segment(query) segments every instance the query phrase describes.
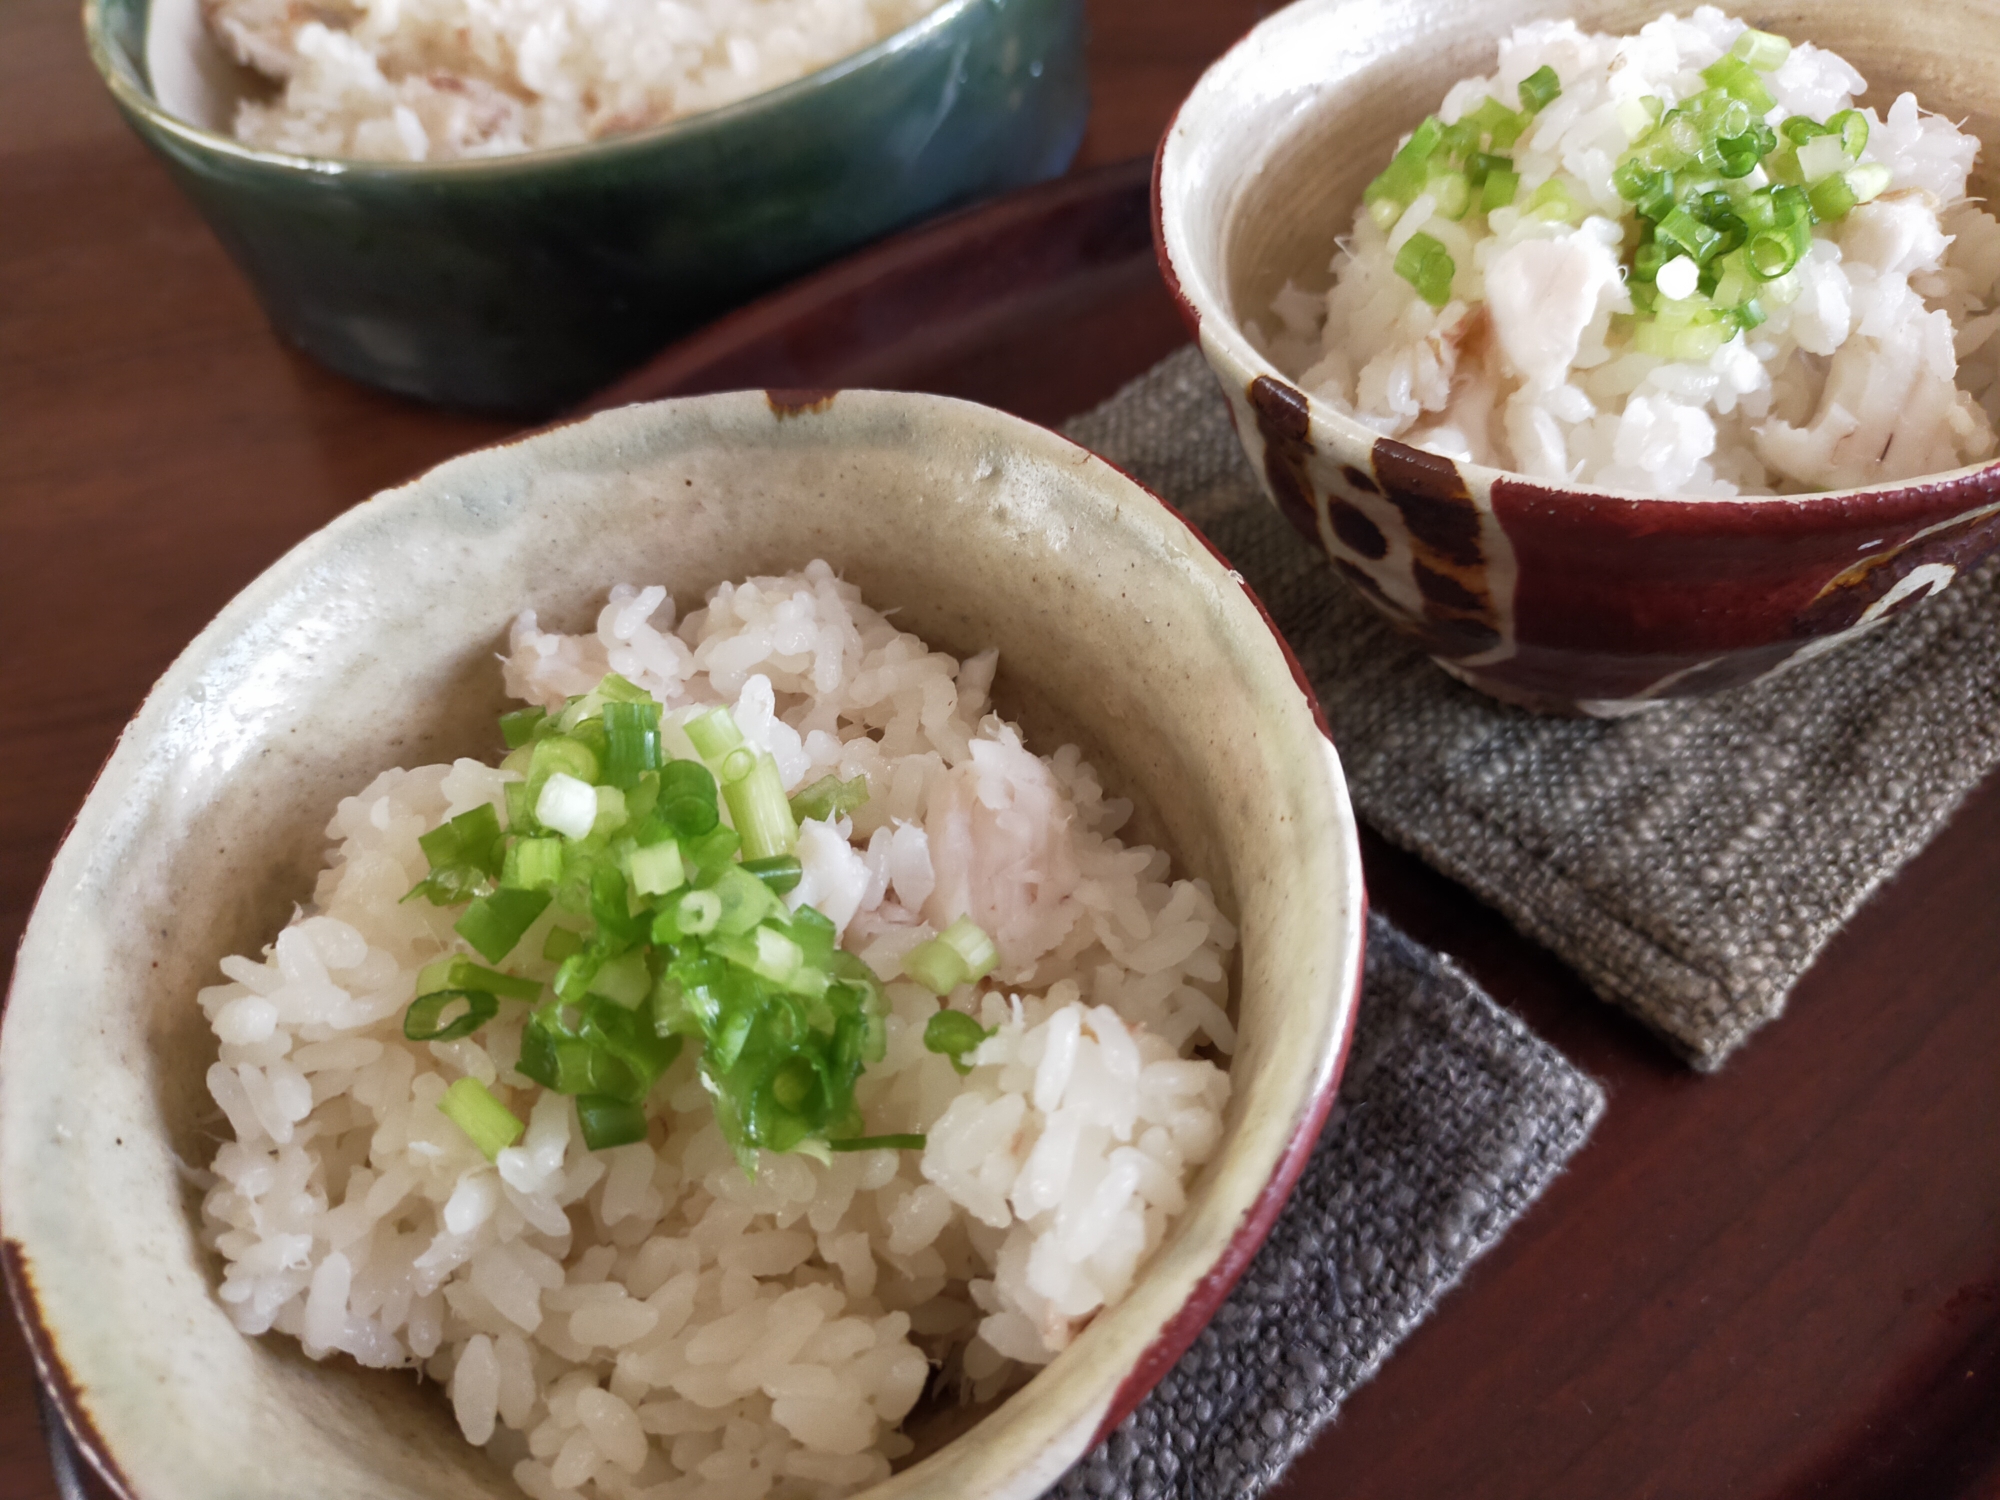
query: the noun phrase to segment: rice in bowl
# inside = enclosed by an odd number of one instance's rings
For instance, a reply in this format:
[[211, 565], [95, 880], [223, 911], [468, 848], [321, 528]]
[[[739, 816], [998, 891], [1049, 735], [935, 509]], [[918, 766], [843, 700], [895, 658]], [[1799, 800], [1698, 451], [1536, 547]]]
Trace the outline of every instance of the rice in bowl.
[[653, 126], [726, 105], [803, 77], [898, 32], [935, 8], [940, 0], [513, 0], [496, 6], [468, 0], [344, 0], [303, 6], [289, 0], [201, 0], [208, 29], [227, 54], [268, 81], [270, 97], [241, 100], [232, 123], [236, 138], [256, 147], [306, 156], [419, 161], [502, 155], [576, 144]]
[[[551, 711], [619, 676], [665, 707], [664, 740], [709, 705], [722, 704], [790, 789], [864, 778], [869, 797], [846, 814], [801, 823], [794, 905], [810, 903], [885, 983], [884, 1054], [855, 1084], [867, 1137], [924, 1133], [923, 1149], [760, 1155], [746, 1177], [687, 1049], [650, 1091], [645, 1140], [586, 1152], [573, 1102], [518, 1072], [528, 1007], [513, 1003], [473, 1035], [419, 1044], [402, 1029], [422, 968], [463, 947], [447, 907], [403, 899], [434, 864], [417, 840], [478, 807], [505, 808], [512, 774], [472, 761], [384, 773], [335, 813], [333, 856], [313, 898], [260, 960], [234, 957], [201, 998], [222, 1045], [208, 1081], [237, 1138], [217, 1152], [203, 1225], [226, 1264], [221, 1296], [240, 1330], [298, 1336], [310, 1354], [422, 1369], [446, 1385], [463, 1433], [506, 1460], [529, 1495], [745, 1497], [840, 1494], [883, 1477], [910, 1444], [895, 1427], [926, 1389], [991, 1398], [1052, 1357], [1085, 1321], [1121, 1295], [1182, 1206], [1186, 1181], [1217, 1144], [1229, 1078], [1212, 1060], [1233, 1050], [1225, 970], [1236, 935], [1201, 881], [1171, 879], [1165, 854], [1114, 837], [1127, 812], [1072, 748], [1040, 759], [987, 706], [994, 654], [954, 662], [894, 627], [820, 563], [798, 575], [723, 587], [676, 628], [664, 589], [615, 589], [591, 635], [555, 636], [522, 615], [505, 664], [509, 691]], [[901, 975], [914, 950], [961, 914], [974, 916], [996, 947], [993, 979], [956, 990], [951, 1002], [984, 1037], [959, 1057], [925, 1045], [939, 998]], [[525, 1132], [490, 1162], [438, 1103], [469, 1078], [524, 1116]], [[553, 905], [528, 929], [506, 965], [525, 980], [548, 981]]]
[[1501, 42], [1495, 74], [1460, 81], [1369, 190], [1324, 296], [1288, 285], [1252, 338], [1313, 397], [1384, 436], [1545, 481], [1695, 497], [1848, 488], [1948, 471], [1992, 457], [2000, 411], [2000, 225], [1965, 193], [1979, 142], [1902, 94], [1884, 114], [1854, 107], [1865, 81], [1835, 53], [1755, 32], [1710, 6], [1682, 19], [1668, 14], [1627, 37], [1583, 33], [1570, 21], [1526, 24]]

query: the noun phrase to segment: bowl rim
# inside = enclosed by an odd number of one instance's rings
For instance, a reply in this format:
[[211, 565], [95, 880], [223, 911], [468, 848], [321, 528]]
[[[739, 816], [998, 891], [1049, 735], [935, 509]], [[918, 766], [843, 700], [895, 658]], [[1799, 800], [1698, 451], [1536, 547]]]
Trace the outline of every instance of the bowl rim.
[[[1363, 994], [1369, 906], [1355, 816], [1342, 767], [1318, 699], [1297, 657], [1256, 592], [1209, 539], [1172, 505], [1126, 471], [1051, 428], [968, 401], [920, 393], [769, 390], [676, 398], [637, 405], [686, 407], [758, 397], [778, 420], [823, 410], [844, 393], [950, 410], [959, 418], [1011, 426], [1034, 441], [1058, 443], [1097, 463], [1158, 506], [1233, 581], [1270, 636], [1310, 715], [1334, 822], [1325, 835], [1335, 846], [1337, 908], [1328, 924], [1330, 952], [1337, 962], [1325, 984], [1322, 1047], [1289, 1110], [1289, 1118], [1262, 1182], [1241, 1192], [1245, 1205], [1180, 1301], [1094, 1388], [1108, 1399], [1058, 1421], [1051, 1417], [1045, 1444], [1022, 1454], [985, 1500], [1034, 1500], [1061, 1472], [1101, 1442], [1146, 1395], [1212, 1319], [1264, 1242], [1311, 1156], [1340, 1087]], [[0, 1218], [0, 1274], [28, 1344], [43, 1395], [70, 1440], [121, 1500], [146, 1500], [91, 1417], [84, 1387], [65, 1363], [35, 1285], [34, 1258]], [[194, 654], [264, 608], [281, 572], [305, 568], [328, 535], [360, 524], [377, 509], [366, 502], [351, 507], [296, 542], [236, 593], [166, 668], [129, 719], [91, 784], [42, 881], [21, 942], [23, 956], [64, 861], [135, 729], [164, 705], [161, 691], [193, 664]], [[582, 426], [617, 419], [628, 407], [555, 422], [481, 445], [431, 468], [376, 499], [411, 489], [461, 461]], [[941, 1493], [912, 1467], [858, 1494], [857, 1500]], [[0, 1032], [13, 1017], [25, 970], [17, 960], [0, 1013]], [[932, 1456], [933, 1460], [958, 1445], [958, 1437]]]
[[[1789, 494], [1681, 495], [1577, 482], [1543, 480], [1516, 471], [1449, 456], [1377, 432], [1303, 390], [1296, 376], [1280, 370], [1256, 347], [1234, 315], [1227, 294], [1211, 284], [1207, 269], [1190, 251], [1186, 195], [1171, 192], [1182, 180], [1179, 148], [1198, 127], [1228, 111], [1228, 85], [1250, 56], [1269, 45], [1272, 35], [1310, 14], [1343, 9], [1358, 0], [1294, 0], [1257, 22], [1211, 63], [1177, 106], [1156, 147], [1151, 182], [1152, 227], [1157, 264], [1183, 320], [1212, 365], [1223, 361], [1243, 386], [1262, 379], [1285, 388], [1303, 403], [1313, 432], [1345, 447], [1369, 452], [1381, 440], [1451, 463], [1476, 494], [1500, 482], [1576, 501], [1725, 507], [1733, 514], [1764, 505], [1777, 513], [1823, 509], [1827, 503], [1900, 499], [1914, 491], [1969, 483], [1983, 476], [2000, 476], [2000, 456], [1950, 470], [1869, 485]], [[1297, 131], [1297, 122], [1321, 111], [1302, 109], [1274, 140]], [[1269, 145], [1255, 167], [1238, 175], [1248, 179], [1271, 159]], [[1167, 212], [1170, 194], [1176, 211]], [[1192, 105], [1195, 123], [1187, 123]]]
[[[107, 0], [83, 0], [80, 18], [94, 68], [123, 111], [193, 150], [280, 173], [394, 182], [439, 179], [527, 176], [568, 166], [582, 159], [617, 159], [726, 129], [830, 86], [884, 58], [913, 49], [975, 8], [1009, 0], [943, 0], [931, 11], [877, 41], [802, 76], [724, 104], [639, 129], [572, 144], [494, 155], [413, 162], [344, 157], [316, 157], [252, 146], [171, 113], [151, 92], [128, 77], [115, 59], [105, 19]], [[155, 0], [143, 0], [143, 12], [149, 19]]]

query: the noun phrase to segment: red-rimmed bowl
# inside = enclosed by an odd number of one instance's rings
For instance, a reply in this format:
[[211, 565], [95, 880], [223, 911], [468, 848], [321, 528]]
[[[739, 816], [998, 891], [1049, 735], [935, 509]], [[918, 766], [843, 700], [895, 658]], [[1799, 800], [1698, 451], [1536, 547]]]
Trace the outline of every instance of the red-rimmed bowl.
[[340, 1360], [315, 1365], [284, 1337], [243, 1338], [214, 1300], [219, 1268], [196, 1244], [198, 1202], [181, 1173], [214, 1151], [204, 1079], [215, 1045], [193, 998], [225, 954], [256, 950], [310, 892], [331, 807], [386, 767], [485, 751], [501, 694], [492, 656], [523, 602], [563, 629], [585, 629], [610, 582], [662, 580], [686, 608], [719, 581], [826, 559], [933, 644], [959, 653], [999, 645], [998, 701], [1040, 745], [1075, 740], [1143, 810], [1140, 834], [1164, 841], [1241, 925], [1237, 1052], [1225, 1135], [1168, 1239], [1122, 1304], [1099, 1318], [1043, 1373], [968, 1430], [872, 1492], [879, 1497], [1035, 1496], [1140, 1398], [1207, 1320], [1262, 1239], [1319, 1133], [1351, 1030], [1362, 954], [1364, 901], [1355, 828], [1336, 757], [1290, 655], [1242, 584], [1177, 515], [1110, 466], [1042, 428], [936, 396], [754, 393], [634, 406], [457, 460], [354, 509], [292, 551], [233, 601], [167, 672], [121, 740], [58, 855], [24, 939], [0, 1038], [0, 1214], [9, 1284], [67, 1425], [118, 1492], [134, 1499], [516, 1496], [508, 1475], [462, 1441], [440, 1391]]
[[[1161, 267], [1224, 390], [1246, 450], [1273, 502], [1355, 588], [1453, 675], [1498, 698], [1545, 711], [1616, 715], [1749, 682], [1812, 657], [1937, 592], [2000, 543], [2000, 462], [1913, 481], [1802, 497], [1688, 501], [1535, 481], [1388, 440], [1304, 395], [1244, 334], [1287, 280], [1324, 288], [1335, 238], [1348, 232], [1363, 188], [1410, 130], [1457, 79], [1490, 71], [1499, 38], [1526, 20], [1572, 17], [1585, 29], [1629, 33], [1660, 14], [1658, 0], [1509, 0], [1491, 4], [1460, 0], [1300, 0], [1258, 26], [1204, 74], [1160, 144], [1154, 174], [1156, 240]], [[1824, 0], [1790, 19], [1758, 13], [1759, 21], [1844, 54], [1870, 81], [1866, 101], [1884, 107], [1903, 89], [2000, 147], [1994, 80], [2000, 67], [2000, 10], [1969, 0], [1887, 9], [1868, 0]]]

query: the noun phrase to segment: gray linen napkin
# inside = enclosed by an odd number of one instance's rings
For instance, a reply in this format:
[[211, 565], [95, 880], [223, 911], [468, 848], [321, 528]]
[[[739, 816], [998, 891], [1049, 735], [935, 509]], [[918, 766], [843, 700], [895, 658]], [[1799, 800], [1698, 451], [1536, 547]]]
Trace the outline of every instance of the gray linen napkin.
[[1164, 496], [1215, 543], [1264, 600], [1316, 687], [1364, 819], [1474, 891], [1579, 971], [1603, 995], [1635, 1012], [1700, 1069], [1710, 1070], [1783, 1007], [1786, 996], [1830, 937], [1882, 882], [1930, 839], [2000, 755], [2000, 561], [1881, 629], [1773, 681], [1611, 722], [1542, 718], [1497, 704], [1447, 678], [1344, 587], [1264, 500], [1197, 349], [1178, 352], [1066, 431]]
[[1496, 1241], [1580, 1147], [1605, 1107], [1602, 1090], [1476, 988], [1458, 968], [1371, 916], [1362, 1007], [1336, 1108], [1273, 1232], [1211, 1324], [1142, 1404], [1048, 1493], [1044, 1500], [1214, 1500], [1255, 1495], [1269, 1484], [1482, 1252]]

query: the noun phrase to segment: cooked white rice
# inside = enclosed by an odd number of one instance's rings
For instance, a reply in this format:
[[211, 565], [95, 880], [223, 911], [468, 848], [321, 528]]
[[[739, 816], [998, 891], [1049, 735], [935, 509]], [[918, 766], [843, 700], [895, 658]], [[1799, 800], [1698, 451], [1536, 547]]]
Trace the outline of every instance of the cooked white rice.
[[447, 0], [201, 0], [209, 28], [228, 53], [279, 86], [275, 98], [242, 102], [232, 128], [239, 139], [259, 147], [313, 156], [419, 161], [495, 155], [568, 145], [651, 126], [733, 102], [807, 75], [900, 30], [936, 6], [939, 0]]
[[[1194, 1050], [1233, 1051], [1224, 966], [1236, 934], [1201, 880], [1170, 880], [1166, 854], [1112, 836], [1128, 814], [1071, 746], [1040, 759], [986, 706], [995, 653], [957, 662], [899, 631], [819, 562], [801, 574], [724, 586], [676, 628], [664, 589], [615, 588], [591, 635], [547, 634], [524, 612], [504, 666], [510, 692], [552, 708], [615, 670], [657, 695], [670, 727], [721, 701], [794, 787], [831, 772], [867, 775], [872, 798], [851, 820], [803, 825], [800, 889], [888, 983], [888, 1055], [856, 1087], [868, 1133], [928, 1132], [925, 1151], [762, 1156], [752, 1181], [724, 1141], [689, 1051], [654, 1089], [650, 1140], [594, 1154], [583, 1148], [573, 1102], [514, 1074], [526, 1006], [514, 1001], [472, 1039], [416, 1045], [400, 1031], [421, 965], [462, 947], [449, 909], [400, 899], [428, 868], [417, 836], [483, 801], [504, 813], [505, 773], [471, 760], [384, 773], [338, 806], [315, 896], [259, 959], [233, 956], [199, 999], [221, 1043], [207, 1082], [235, 1137], [217, 1152], [203, 1214], [206, 1239], [226, 1259], [220, 1298], [245, 1334], [281, 1330], [319, 1359], [340, 1351], [369, 1366], [419, 1368], [445, 1384], [464, 1435], [501, 1456], [529, 1496], [712, 1500], [839, 1495], [886, 1476], [911, 1443], [896, 1428], [930, 1382], [976, 1400], [998, 1395], [1063, 1348], [1097, 1310], [1121, 1297], [1184, 1203], [1185, 1184], [1219, 1142], [1228, 1074]], [[963, 1079], [921, 1040], [938, 999], [899, 975], [901, 954], [967, 910], [995, 937], [1002, 961], [993, 978], [952, 998], [995, 1028]], [[476, 1077], [529, 1123], [525, 1136], [491, 1165], [436, 1105], [453, 1080]], [[508, 967], [547, 979], [539, 954], [555, 907], [524, 938]]]
[[[1651, 122], [1636, 102], [1651, 94], [1669, 106], [1707, 87], [1698, 73], [1728, 51], [1744, 23], [1706, 6], [1684, 20], [1668, 14], [1629, 38], [1582, 33], [1572, 21], [1526, 24], [1500, 43], [1497, 72], [1454, 85], [1438, 113], [1450, 125], [1490, 96], [1512, 105], [1519, 82], [1545, 64], [1555, 67], [1562, 89], [1511, 150], [1521, 186], [1514, 205], [1449, 221], [1425, 191], [1385, 230], [1363, 209], [1332, 263], [1334, 284], [1323, 297], [1288, 286], [1275, 303], [1266, 352], [1313, 395], [1379, 432], [1449, 455], [1548, 480], [1693, 496], [1796, 492], [1885, 482], [1953, 469], [1994, 455], [2000, 406], [1999, 223], [1964, 195], [1979, 142], [1902, 94], [1871, 126], [1863, 160], [1892, 170], [1888, 191], [1817, 230], [1808, 255], [1760, 298], [1769, 320], [1701, 360], [1670, 360], [1635, 350], [1613, 316], [1632, 312], [1620, 255], [1629, 263], [1635, 216], [1611, 183], [1617, 159]], [[1767, 123], [1798, 113], [1823, 121], [1866, 88], [1862, 76], [1836, 54], [1800, 43], [1764, 84], [1776, 102]], [[1396, 253], [1418, 231], [1441, 241], [1457, 265], [1449, 302], [1435, 310], [1392, 268]], [[1557, 176], [1590, 214], [1577, 226], [1539, 217], [1524, 206], [1535, 189]]]

